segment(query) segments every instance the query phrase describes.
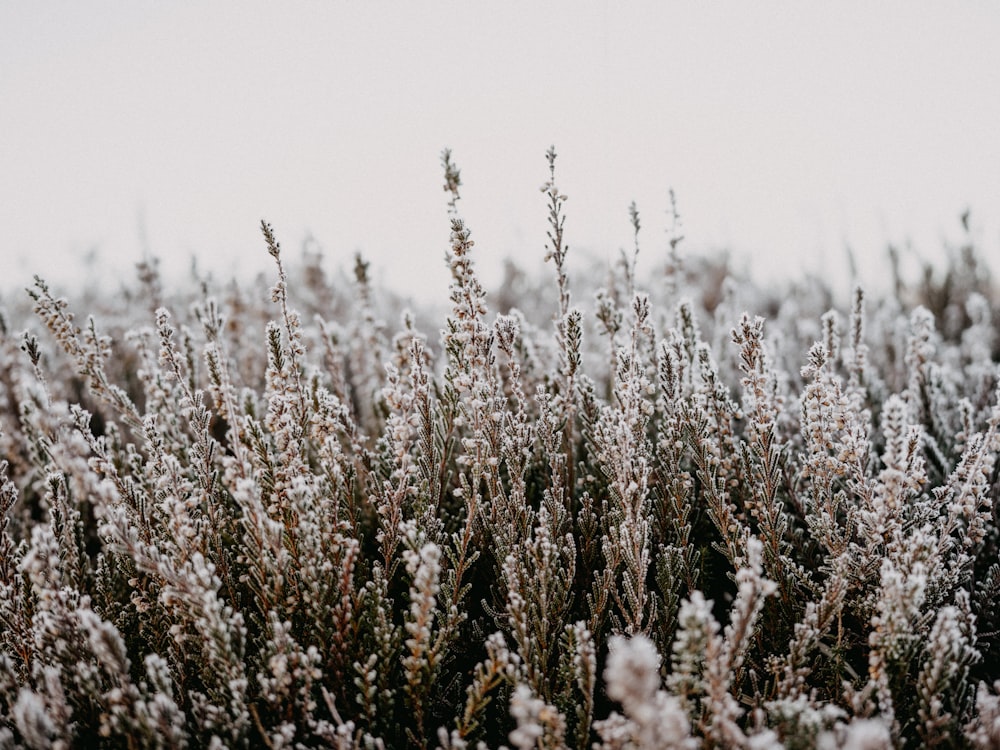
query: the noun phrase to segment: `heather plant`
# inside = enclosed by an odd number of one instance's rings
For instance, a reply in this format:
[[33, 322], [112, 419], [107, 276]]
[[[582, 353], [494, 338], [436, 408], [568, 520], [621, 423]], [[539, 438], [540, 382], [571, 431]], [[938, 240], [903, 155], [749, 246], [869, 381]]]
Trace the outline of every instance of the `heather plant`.
[[170, 291], [151, 260], [114, 300], [79, 291], [90, 314], [80, 327], [68, 301], [38, 278], [27, 295], [5, 299], [0, 317], [0, 747], [537, 748], [804, 747], [1000, 746], [1000, 335], [1000, 292], [971, 240], [965, 239], [948, 264], [909, 283], [898, 270], [888, 294], [856, 285], [845, 305], [815, 279], [766, 290], [732, 273], [724, 261], [686, 255], [677, 199], [671, 191], [663, 257], [649, 251], [637, 205], [627, 209], [635, 243], [611, 268], [579, 274], [571, 263], [569, 211], [553, 148], [546, 153], [547, 279], [532, 279], [510, 266], [507, 287], [492, 296], [476, 273], [473, 233], [460, 214], [462, 177], [450, 151], [442, 153], [452, 279], [446, 304], [409, 309], [371, 281], [368, 263], [356, 256], [352, 276], [328, 276], [314, 248], [293, 264], [268, 223], [260, 227], [274, 273], [245, 286], [193, 274], [189, 288]]

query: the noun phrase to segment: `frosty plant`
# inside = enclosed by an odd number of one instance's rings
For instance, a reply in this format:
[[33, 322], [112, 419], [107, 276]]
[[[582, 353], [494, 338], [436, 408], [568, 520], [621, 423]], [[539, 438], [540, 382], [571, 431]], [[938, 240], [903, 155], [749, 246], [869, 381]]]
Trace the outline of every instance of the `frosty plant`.
[[859, 283], [843, 303], [816, 279], [762, 290], [718, 261], [685, 253], [677, 200], [669, 192], [665, 246], [649, 250], [649, 217], [628, 206], [634, 244], [611, 268], [591, 268], [570, 253], [571, 207], [553, 148], [547, 152], [539, 212], [549, 223], [538, 249], [552, 264], [542, 279], [508, 268], [512, 285], [494, 297], [476, 274], [477, 245], [460, 209], [463, 180], [451, 151], [443, 152], [442, 241], [453, 280], [439, 304], [405, 309], [396, 295], [373, 284], [367, 261], [357, 255], [351, 278], [327, 274], [317, 253], [290, 262], [271, 224], [261, 226], [273, 278], [247, 286], [195, 277], [188, 286], [169, 290], [150, 261], [114, 300], [78, 288], [71, 303], [38, 278], [29, 292], [0, 299], [0, 747], [23, 748], [628, 748], [997, 747], [1000, 742], [1000, 499], [1000, 292], [967, 229], [953, 260], [911, 285], [899, 272], [888, 295]]

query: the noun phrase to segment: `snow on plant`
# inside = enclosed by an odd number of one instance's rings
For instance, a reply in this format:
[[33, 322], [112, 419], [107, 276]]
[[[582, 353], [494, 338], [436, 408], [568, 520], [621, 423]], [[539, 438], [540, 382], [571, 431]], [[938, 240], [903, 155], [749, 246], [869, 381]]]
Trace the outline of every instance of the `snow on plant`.
[[[113, 300], [78, 289], [73, 306], [42, 281], [0, 306], [0, 747], [560, 748], [997, 746], [1000, 736], [1000, 549], [1000, 292], [967, 234], [945, 269], [928, 269], [916, 285], [897, 275], [888, 295], [856, 286], [844, 307], [816, 280], [767, 291], [733, 274], [723, 262], [684, 255], [678, 206], [671, 192], [663, 257], [647, 251], [637, 206], [628, 207], [635, 245], [611, 269], [571, 275], [567, 199], [550, 148], [543, 192], [553, 277], [533, 280], [511, 269], [516, 284], [490, 296], [475, 271], [476, 246], [459, 210], [462, 179], [450, 152], [442, 154], [453, 277], [443, 315], [430, 306], [409, 310], [373, 284], [365, 260], [355, 258], [352, 279], [328, 278], [314, 252], [290, 264], [270, 224], [261, 225], [276, 277], [245, 286], [195, 277], [188, 289], [166, 290], [153, 261]], [[81, 328], [71, 310], [91, 311]]]

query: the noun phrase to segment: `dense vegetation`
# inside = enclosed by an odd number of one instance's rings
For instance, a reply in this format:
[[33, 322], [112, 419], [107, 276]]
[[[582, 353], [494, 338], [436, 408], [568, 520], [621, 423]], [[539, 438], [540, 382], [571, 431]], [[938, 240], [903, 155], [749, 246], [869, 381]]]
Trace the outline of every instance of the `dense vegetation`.
[[440, 332], [428, 321], [434, 310], [405, 312], [388, 292], [373, 288], [360, 258], [350, 287], [327, 279], [316, 256], [288, 269], [271, 227], [263, 224], [264, 244], [276, 263], [274, 287], [196, 280], [168, 294], [151, 263], [113, 299], [81, 295], [92, 316], [79, 328], [69, 304], [39, 279], [26, 297], [7, 298], [0, 327], [0, 747], [487, 747], [554, 748], [1000, 746], [1000, 534], [997, 520], [1000, 437], [1000, 293], [971, 242], [953, 250], [950, 263], [876, 297], [858, 287], [843, 310], [816, 279], [767, 292], [731, 276], [724, 263], [685, 256], [677, 223], [661, 256], [644, 248], [638, 275], [640, 215], [630, 211], [637, 242], [597, 290], [568, 276], [564, 207], [551, 151], [546, 186], [552, 278], [533, 282], [516, 272], [490, 300], [474, 271], [472, 235], [459, 217], [460, 176], [447, 151], [443, 158], [451, 226], [451, 300]]

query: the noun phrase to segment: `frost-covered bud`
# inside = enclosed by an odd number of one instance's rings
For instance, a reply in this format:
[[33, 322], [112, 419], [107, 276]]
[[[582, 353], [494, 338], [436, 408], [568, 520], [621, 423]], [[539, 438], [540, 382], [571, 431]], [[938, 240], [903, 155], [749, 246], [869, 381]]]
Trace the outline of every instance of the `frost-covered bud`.
[[565, 718], [558, 710], [533, 694], [530, 688], [523, 684], [518, 684], [511, 698], [510, 713], [518, 725], [509, 735], [509, 739], [518, 750], [534, 750], [542, 738], [548, 738], [544, 746], [563, 746], [562, 739], [565, 732]]
[[56, 729], [49, 715], [44, 701], [40, 695], [27, 688], [21, 688], [12, 711], [14, 722], [27, 747], [39, 750], [52, 747], [56, 733]]
[[623, 740], [629, 740], [625, 746], [641, 748], [694, 748], [696, 744], [690, 735], [690, 727], [687, 715], [679, 699], [660, 689], [660, 657], [653, 643], [645, 635], [639, 634], [629, 639], [614, 635], [609, 641], [610, 651], [605, 675], [607, 696], [622, 703], [627, 721], [616, 719], [615, 715], [605, 722], [598, 722], [596, 727], [603, 739], [613, 747]]
[[650, 700], [660, 685], [660, 657], [653, 643], [645, 636], [640, 634], [628, 639], [614, 635], [609, 641], [609, 655], [604, 677], [607, 682], [607, 693], [609, 697], [623, 704], [626, 708], [640, 705]]
[[536, 747], [536, 743], [544, 734], [544, 729], [538, 721], [539, 715], [546, 705], [541, 699], [534, 697], [529, 687], [521, 683], [515, 690], [510, 702], [510, 713], [517, 723], [516, 728], [510, 732], [509, 739], [518, 750], [531, 750]]
[[893, 746], [890, 730], [886, 724], [876, 719], [854, 719], [849, 725], [839, 727], [839, 732], [824, 732], [817, 738], [817, 749], [822, 750], [890, 750]]

